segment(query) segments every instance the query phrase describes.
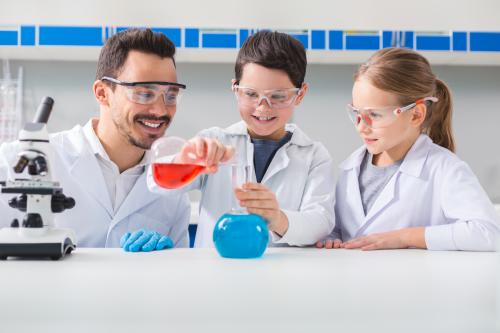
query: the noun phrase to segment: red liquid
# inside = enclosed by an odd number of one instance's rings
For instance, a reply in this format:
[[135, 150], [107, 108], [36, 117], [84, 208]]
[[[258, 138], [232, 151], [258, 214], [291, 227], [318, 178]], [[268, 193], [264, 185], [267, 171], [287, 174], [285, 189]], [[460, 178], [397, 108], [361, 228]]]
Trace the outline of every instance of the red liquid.
[[160, 186], [165, 188], [172, 189], [176, 189], [181, 187], [187, 184], [193, 180], [205, 167], [201, 165], [191, 164], [158, 163], [153, 163], [153, 174], [155, 182]]

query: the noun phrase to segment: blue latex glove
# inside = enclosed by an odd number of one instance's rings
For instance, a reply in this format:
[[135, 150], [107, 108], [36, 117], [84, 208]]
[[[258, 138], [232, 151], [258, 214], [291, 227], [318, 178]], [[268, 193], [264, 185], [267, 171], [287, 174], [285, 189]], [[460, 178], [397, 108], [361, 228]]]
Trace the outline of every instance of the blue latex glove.
[[148, 252], [156, 250], [161, 250], [166, 249], [173, 248], [173, 242], [168, 236], [164, 236], [157, 232], [142, 229], [131, 233], [129, 231], [121, 237], [120, 241], [120, 245], [125, 251], [130, 252]]

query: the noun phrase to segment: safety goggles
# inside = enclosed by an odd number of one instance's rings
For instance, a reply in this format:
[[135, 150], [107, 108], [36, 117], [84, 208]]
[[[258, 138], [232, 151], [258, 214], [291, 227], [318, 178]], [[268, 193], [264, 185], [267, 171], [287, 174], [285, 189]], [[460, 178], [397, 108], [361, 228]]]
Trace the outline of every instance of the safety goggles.
[[405, 106], [398, 107], [396, 106], [380, 108], [373, 108], [367, 107], [362, 109], [356, 108], [351, 104], [347, 105], [348, 114], [351, 120], [356, 127], [363, 121], [365, 125], [373, 129], [386, 127], [392, 124], [400, 114], [412, 109], [418, 105], [429, 101], [434, 103], [438, 101], [438, 98], [434, 97], [425, 97]]
[[165, 105], [170, 106], [174, 106], [178, 104], [183, 89], [186, 89], [186, 85], [172, 82], [157, 81], [137, 82], [125, 82], [110, 77], [104, 76], [100, 80], [110, 82], [124, 87], [126, 91], [126, 96], [131, 101], [140, 104], [147, 105], [155, 103], [160, 96], [162, 96]]
[[271, 109], [281, 109], [286, 108], [293, 104], [300, 92], [301, 88], [294, 88], [270, 90], [259, 91], [255, 89], [234, 84], [231, 88], [235, 94], [239, 104], [242, 106], [247, 107], [257, 108], [264, 99]]

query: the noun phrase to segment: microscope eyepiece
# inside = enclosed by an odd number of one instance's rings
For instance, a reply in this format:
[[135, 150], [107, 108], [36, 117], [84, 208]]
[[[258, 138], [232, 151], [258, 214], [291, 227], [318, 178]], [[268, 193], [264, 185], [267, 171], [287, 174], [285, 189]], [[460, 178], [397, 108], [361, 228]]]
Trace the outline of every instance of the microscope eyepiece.
[[42, 100], [36, 112], [36, 114], [33, 122], [36, 123], [47, 123], [48, 120], [54, 103], [54, 101], [51, 97], [45, 96]]

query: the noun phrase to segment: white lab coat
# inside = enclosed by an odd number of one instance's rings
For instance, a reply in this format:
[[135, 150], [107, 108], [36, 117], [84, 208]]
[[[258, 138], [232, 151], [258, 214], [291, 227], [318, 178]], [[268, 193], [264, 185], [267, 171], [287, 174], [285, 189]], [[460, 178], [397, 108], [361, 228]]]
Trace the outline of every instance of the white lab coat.
[[[281, 209], [287, 216], [289, 221], [288, 231], [281, 237], [271, 232], [270, 243], [275, 246], [284, 245], [304, 246], [313, 244], [317, 241], [326, 237], [332, 230], [334, 226], [334, 184], [332, 164], [332, 160], [327, 150], [321, 143], [312, 141], [295, 124], [286, 124], [286, 130], [293, 133], [291, 140], [277, 151], [261, 182], [275, 193]], [[219, 217], [231, 209], [234, 198], [234, 192], [232, 188], [230, 166], [221, 165], [217, 173], [209, 175], [201, 175], [192, 183], [181, 190], [186, 191], [198, 188], [202, 193], [199, 209], [199, 219], [195, 243], [195, 247], [213, 247], [213, 229]], [[215, 127], [199, 132], [199, 136], [217, 138], [220, 142], [235, 147], [237, 161], [243, 165], [251, 165], [252, 181], [256, 181], [253, 159], [254, 152], [252, 143], [245, 123], [241, 121], [225, 129]], [[177, 192], [162, 189], [155, 184], [150, 169], [148, 175], [148, 185], [151, 190], [157, 192]]]
[[437, 145], [426, 135], [422, 133], [409, 151], [400, 167], [379, 195], [365, 217], [361, 199], [358, 182], [361, 162], [366, 151], [364, 146], [356, 151], [340, 165], [340, 173], [336, 188], [335, 216], [337, 224], [330, 238], [339, 238], [345, 241], [361, 236], [409, 227], [425, 226], [425, 240], [429, 250], [455, 250], [494, 251], [496, 240], [500, 232], [500, 223], [492, 204], [468, 165], [448, 150]]
[[[64, 194], [73, 197], [76, 202], [75, 208], [55, 214], [55, 226], [74, 229], [77, 239], [77, 247], [119, 247], [119, 240], [124, 233], [143, 228], [159, 232], [172, 238], [175, 247], [188, 247], [187, 228], [189, 223], [190, 207], [188, 196], [180, 193], [170, 196], [162, 196], [149, 191], [146, 184], [146, 171], [139, 177], [115, 215], [101, 169], [95, 156], [91, 151], [83, 132], [83, 128], [79, 125], [70, 130], [52, 134], [50, 140], [55, 150], [55, 161], [52, 165], [54, 179], [60, 181]], [[8, 173], [12, 174], [10, 165], [18, 152], [18, 141], [0, 145], [0, 180], [6, 179]], [[2, 194], [0, 198], [0, 209], [1, 213], [0, 222], [1, 227], [9, 226], [14, 217], [22, 218], [22, 214], [5, 203], [14, 195]]]

